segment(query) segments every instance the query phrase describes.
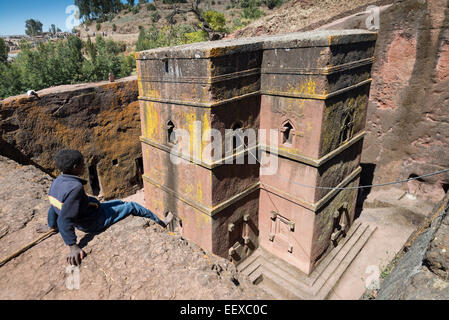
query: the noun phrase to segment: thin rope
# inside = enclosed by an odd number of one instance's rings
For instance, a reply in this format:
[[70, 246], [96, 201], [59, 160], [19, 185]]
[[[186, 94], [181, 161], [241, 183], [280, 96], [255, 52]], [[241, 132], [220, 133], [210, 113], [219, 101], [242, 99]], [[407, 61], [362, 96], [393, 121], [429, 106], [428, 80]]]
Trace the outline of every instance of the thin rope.
[[[302, 184], [298, 182], [294, 181], [277, 173], [276, 175], [280, 178], [291, 183], [298, 185], [303, 187], [316, 189], [335, 190], [350, 190], [368, 188], [385, 186], [389, 185], [405, 183], [409, 181], [416, 180], [423, 178], [440, 174], [445, 172], [449, 172], [449, 169], [442, 170], [430, 173], [415, 177], [410, 178], [403, 180], [394, 181], [385, 183], [367, 185], [354, 187], [346, 187], [342, 188], [338, 187], [330, 187], [314, 186]], [[255, 160], [262, 166], [263, 166], [257, 158], [248, 148], [248, 147], [244, 142], [240, 136], [241, 135], [236, 135], [240, 140], [248, 151], [248, 153], [252, 155]]]

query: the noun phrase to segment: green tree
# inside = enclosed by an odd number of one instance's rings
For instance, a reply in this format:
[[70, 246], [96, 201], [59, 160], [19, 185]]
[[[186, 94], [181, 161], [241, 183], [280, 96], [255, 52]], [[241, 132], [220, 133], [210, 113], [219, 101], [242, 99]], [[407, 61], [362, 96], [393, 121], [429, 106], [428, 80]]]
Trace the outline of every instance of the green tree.
[[30, 36], [35, 36], [41, 33], [42, 33], [42, 29], [43, 25], [40, 21], [32, 19], [27, 19], [25, 25], [25, 33]]
[[284, 2], [284, 0], [262, 0], [262, 1], [269, 9], [273, 9], [273, 8], [281, 6]]
[[51, 33], [55, 34], [56, 32], [56, 28], [55, 24], [51, 24], [50, 31]]
[[75, 0], [75, 5], [79, 6], [81, 18], [85, 19], [85, 21], [95, 19], [107, 14], [112, 13], [118, 13], [124, 7], [123, 3], [119, 0]]
[[92, 42], [90, 37], [88, 35], [88, 38], [85, 44], [86, 53], [90, 59], [91, 60], [95, 60], [96, 54], [96, 50], [95, 46]]
[[163, 0], [163, 3], [166, 4], [172, 4], [181, 3], [185, 3], [188, 1], [186, 0]]
[[128, 56], [124, 56], [121, 60], [121, 69], [119, 74], [117, 75], [120, 77], [125, 77], [131, 74], [132, 72], [136, 67], [136, 61], [133, 55], [126, 55]]
[[16, 95], [22, 92], [26, 91], [22, 84], [20, 71], [17, 65], [13, 63], [14, 64], [0, 64], [0, 99], [10, 96]]
[[145, 31], [145, 30], [141, 29], [139, 33], [138, 39], [136, 43], [136, 51], [141, 51], [145, 50], [150, 49], [150, 42]]
[[0, 64], [6, 64], [8, 57], [9, 48], [3, 38], [0, 38]]
[[135, 6], [135, 0], [127, 0], [128, 5], [131, 9], [132, 8]]
[[[56, 85], [93, 81], [106, 80], [110, 71], [117, 77], [129, 76], [136, 65], [132, 55], [125, 56], [126, 47], [125, 43], [106, 40], [100, 36], [96, 38], [95, 44], [89, 38], [85, 44], [78, 37], [71, 35], [65, 40], [60, 40], [53, 42], [41, 43], [34, 49], [27, 43], [23, 41], [20, 46], [21, 51], [15, 60], [10, 63], [0, 63], [0, 99], [21, 93], [31, 89], [37, 90]], [[83, 56], [83, 46], [87, 59]]]
[[226, 19], [223, 13], [220, 13], [216, 11], [212, 10], [208, 10], [203, 13], [203, 15], [204, 19], [208, 22], [209, 26], [215, 31], [222, 32], [228, 32], [228, 30], [226, 27]]
[[123, 45], [112, 40], [104, 41], [106, 40], [100, 35], [96, 37], [94, 47], [95, 45], [95, 59], [84, 60], [82, 68], [82, 72], [87, 81], [98, 81], [107, 79], [109, 74], [110, 73], [120, 77], [128, 76], [132, 70], [132, 64], [129, 57], [125, 57], [122, 52], [127, 49]]
[[264, 14], [264, 12], [258, 8], [255, 1], [251, 1], [249, 7], [244, 8], [242, 12], [241, 13], [241, 17], [245, 19], [254, 20], [259, 18], [263, 16]]
[[151, 15], [152, 22], [154, 22], [154, 23], [159, 21], [160, 20], [160, 16], [158, 12], [156, 11], [154, 11]]
[[90, 20], [92, 12], [91, 11], [91, 1], [87, 0], [75, 0], [75, 5], [78, 6], [78, 7], [80, 11], [80, 18], [82, 18]]

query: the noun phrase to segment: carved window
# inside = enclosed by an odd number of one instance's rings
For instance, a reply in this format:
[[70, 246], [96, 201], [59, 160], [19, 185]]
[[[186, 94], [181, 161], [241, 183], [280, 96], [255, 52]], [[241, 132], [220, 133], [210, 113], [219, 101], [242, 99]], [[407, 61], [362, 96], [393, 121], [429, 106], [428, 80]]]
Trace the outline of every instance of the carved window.
[[135, 158], [136, 172], [136, 176], [137, 184], [141, 187], [143, 187], [143, 181], [142, 177], [144, 173], [143, 160], [143, 159], [144, 158], [140, 157], [136, 159]]
[[288, 121], [284, 123], [281, 129], [282, 135], [282, 144], [286, 145], [290, 145], [293, 143], [294, 129], [290, 121]]
[[91, 187], [92, 193], [95, 196], [99, 196], [101, 192], [101, 189], [100, 182], [98, 174], [97, 165], [95, 162], [88, 167], [89, 177], [89, 182]]
[[340, 132], [340, 143], [343, 143], [351, 139], [353, 135], [354, 119], [354, 109], [351, 110], [345, 114], [344, 114], [342, 126]]
[[244, 140], [243, 142], [244, 137], [243, 136], [243, 132], [241, 123], [237, 122], [230, 128], [233, 130], [232, 143], [233, 150], [241, 149], [239, 148], [243, 147], [243, 146]]
[[175, 144], [177, 139], [175, 131], [175, 126], [173, 122], [172, 121], [168, 121], [167, 126], [167, 139], [169, 143], [171, 143]]
[[164, 62], [164, 69], [167, 74], [169, 71], [169, 69], [168, 58], [165, 58], [161, 60]]

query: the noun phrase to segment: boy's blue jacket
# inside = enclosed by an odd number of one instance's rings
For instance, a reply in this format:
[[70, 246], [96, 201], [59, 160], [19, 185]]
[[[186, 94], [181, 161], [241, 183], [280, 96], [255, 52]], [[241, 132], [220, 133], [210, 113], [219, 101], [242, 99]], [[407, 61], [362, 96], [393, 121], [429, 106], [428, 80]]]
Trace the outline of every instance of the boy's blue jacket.
[[65, 243], [70, 246], [76, 244], [75, 227], [86, 232], [95, 228], [99, 217], [100, 211], [98, 210], [100, 203], [96, 198], [86, 196], [83, 186], [88, 182], [80, 177], [64, 174], [62, 174], [54, 180], [50, 188], [49, 195], [49, 200], [51, 205], [48, 214], [48, 225], [52, 228], [58, 228], [61, 235]]

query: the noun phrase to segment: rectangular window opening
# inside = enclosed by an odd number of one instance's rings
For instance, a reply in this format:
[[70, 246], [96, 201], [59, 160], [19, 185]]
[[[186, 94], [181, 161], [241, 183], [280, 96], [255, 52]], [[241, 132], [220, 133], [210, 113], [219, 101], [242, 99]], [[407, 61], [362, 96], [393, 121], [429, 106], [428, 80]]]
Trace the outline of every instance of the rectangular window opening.
[[98, 196], [99, 195], [101, 190], [100, 185], [96, 164], [92, 164], [94, 165], [90, 165], [88, 169], [89, 173], [89, 180], [93, 195], [96, 196]]

